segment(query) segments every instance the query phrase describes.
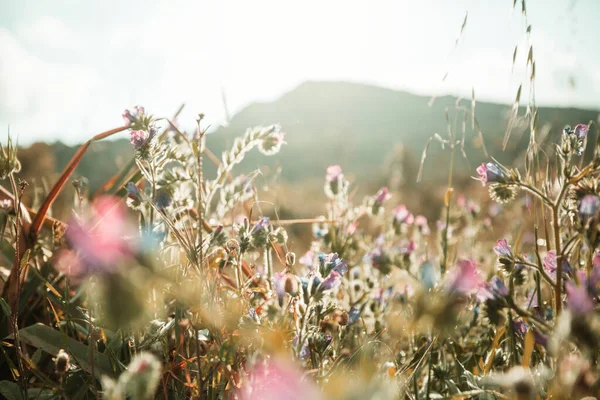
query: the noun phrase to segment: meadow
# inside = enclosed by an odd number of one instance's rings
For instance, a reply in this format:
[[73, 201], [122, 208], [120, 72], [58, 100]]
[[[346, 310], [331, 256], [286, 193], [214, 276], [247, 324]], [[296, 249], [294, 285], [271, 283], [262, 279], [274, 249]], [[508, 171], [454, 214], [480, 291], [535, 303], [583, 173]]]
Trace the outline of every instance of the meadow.
[[[580, 124], [564, 128], [550, 155], [530, 150], [523, 169], [507, 167], [491, 158], [471, 172], [478, 182], [476, 191], [489, 192], [489, 199], [478, 203], [452, 188], [453, 165], [461, 147], [455, 130], [444, 140], [451, 154], [445, 199], [436, 221], [414, 214], [385, 187], [360, 199], [338, 164], [323, 170], [323, 214], [310, 219], [280, 219], [271, 202], [260, 200], [254, 174], [236, 175], [234, 169], [252, 151], [269, 158], [286, 145], [284, 131], [277, 125], [247, 129], [219, 159], [210, 151], [200, 115], [194, 133], [183, 132], [169, 119], [156, 119], [141, 106], [124, 112], [124, 125], [98, 135], [82, 146], [36, 210], [21, 201], [30, 187], [19, 176], [18, 151], [10, 139], [1, 151], [2, 197], [2, 346], [0, 391], [6, 398], [207, 399], [416, 399], [577, 398], [597, 395], [600, 378], [597, 363], [600, 320], [596, 311], [600, 279], [599, 228], [600, 195], [597, 176], [600, 171], [600, 156], [588, 136], [590, 125]], [[92, 142], [126, 130], [135, 157], [91, 196], [85, 196], [85, 182], [69, 178]], [[63, 221], [50, 217], [49, 210], [61, 190], [71, 184], [75, 193], [70, 220]], [[287, 232], [292, 226], [312, 225], [310, 246], [297, 251]], [[592, 146], [593, 158], [584, 161], [583, 153]], [[217, 169], [213, 174], [204, 173], [207, 162]]]

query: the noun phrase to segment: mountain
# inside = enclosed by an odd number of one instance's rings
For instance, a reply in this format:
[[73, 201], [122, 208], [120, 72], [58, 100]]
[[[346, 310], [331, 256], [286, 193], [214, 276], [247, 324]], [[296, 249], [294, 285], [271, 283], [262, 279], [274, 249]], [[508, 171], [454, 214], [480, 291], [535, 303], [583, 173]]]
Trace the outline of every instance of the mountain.
[[[471, 116], [456, 110], [457, 98], [450, 96], [440, 97], [431, 102], [431, 98], [371, 85], [342, 82], [307, 82], [274, 101], [249, 105], [234, 116], [228, 126], [219, 128], [207, 141], [218, 151], [223, 150], [238, 135], [250, 126], [280, 123], [286, 134], [287, 144], [279, 155], [268, 161], [253, 155], [249, 157], [249, 164], [266, 163], [272, 165], [283, 164], [283, 177], [293, 181], [313, 176], [322, 177], [328, 165], [339, 164], [348, 172], [359, 177], [371, 176], [381, 168], [397, 146], [402, 143], [411, 160], [406, 162], [412, 165], [411, 172], [416, 171], [421, 154], [430, 137], [436, 133], [447, 140], [448, 134], [447, 112], [451, 127], [456, 127], [458, 140], [462, 138], [463, 120], [466, 126], [464, 147], [468, 162], [462, 160], [461, 151], [457, 152], [456, 172], [472, 174], [474, 166], [489, 158], [484, 155], [479, 136], [471, 127]], [[517, 124], [506, 151], [502, 151], [501, 146], [511, 109], [509, 105], [481, 102], [476, 102], [475, 113], [488, 154], [509, 163], [528, 146], [529, 137], [523, 122]], [[569, 108], [540, 107], [538, 111], [540, 132], [545, 131], [556, 138], [565, 126], [597, 119], [598, 111]], [[449, 152], [441, 150], [438, 142], [432, 141], [424, 169], [424, 180], [437, 180], [447, 176]], [[459, 101], [459, 105], [467, 110], [471, 109], [471, 99]], [[408, 181], [414, 181], [416, 172], [404, 178]], [[591, 133], [596, 140], [597, 132], [594, 124]], [[525, 115], [525, 108], [520, 108], [519, 115]]]
[[[217, 154], [231, 146], [234, 138], [242, 134], [248, 127], [280, 123], [284, 132], [287, 144], [278, 155], [268, 158], [252, 151], [238, 170], [249, 170], [264, 166], [274, 168], [282, 167], [282, 178], [292, 182], [323, 178], [327, 165], [340, 164], [346, 173], [360, 179], [379, 180], [383, 182], [398, 168], [402, 167], [405, 181], [414, 183], [421, 153], [434, 132], [447, 139], [447, 113], [451, 128], [456, 126], [457, 136], [461, 140], [463, 121], [466, 127], [464, 145], [467, 161], [457, 152], [456, 171], [458, 175], [473, 175], [475, 166], [486, 159], [478, 135], [472, 130], [470, 116], [464, 117], [465, 111], [456, 111], [457, 98], [450, 96], [440, 97], [431, 102], [431, 98], [365, 84], [341, 82], [306, 82], [272, 102], [254, 103], [239, 111], [227, 125], [219, 128], [207, 137], [207, 145]], [[506, 151], [502, 151], [501, 146], [511, 106], [484, 102], [476, 102], [475, 113], [489, 154], [502, 161], [511, 162], [526, 148], [529, 138], [523, 123], [517, 124]], [[106, 180], [132, 155], [132, 150], [125, 139], [94, 144], [84, 158], [76, 173], [87, 177], [92, 190]], [[23, 161], [24, 169], [30, 171], [27, 175], [61, 170], [77, 149], [60, 143], [49, 145], [36, 144], [36, 150]], [[572, 125], [597, 119], [598, 111], [569, 108], [540, 107], [539, 112], [539, 136], [549, 132], [551, 137], [557, 137], [566, 123]], [[449, 152], [441, 150], [438, 142], [432, 141], [424, 169], [424, 181], [434, 182], [446, 178], [448, 170]], [[34, 165], [43, 147], [55, 160], [47, 160], [42, 171]], [[457, 103], [468, 111], [471, 107], [471, 100], [463, 100]], [[593, 141], [597, 141], [597, 129], [593, 124], [590, 135]], [[522, 107], [518, 115], [524, 115], [525, 111]]]

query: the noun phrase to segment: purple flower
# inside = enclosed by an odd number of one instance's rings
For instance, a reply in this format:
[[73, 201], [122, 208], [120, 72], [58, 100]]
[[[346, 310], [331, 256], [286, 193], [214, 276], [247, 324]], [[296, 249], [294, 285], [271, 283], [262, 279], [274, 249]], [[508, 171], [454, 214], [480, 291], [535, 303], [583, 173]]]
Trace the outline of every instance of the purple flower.
[[575, 315], [581, 315], [585, 314], [590, 311], [594, 308], [594, 304], [587, 290], [584, 286], [577, 286], [572, 282], [566, 282], [567, 302], [568, 307]]
[[326, 279], [321, 282], [320, 287], [321, 290], [330, 290], [339, 287], [341, 283], [342, 277], [342, 275], [336, 271], [331, 271], [331, 272], [327, 277]]
[[147, 144], [149, 137], [149, 136], [148, 132], [141, 130], [135, 130], [130, 132], [130, 141], [134, 148], [134, 149], [138, 150], [142, 148]]
[[349, 320], [348, 324], [350, 325], [356, 322], [360, 316], [360, 310], [359, 310], [353, 306], [352, 306], [349, 311], [348, 316], [349, 314]]
[[496, 245], [494, 248], [494, 250], [498, 256], [503, 257], [512, 257], [511, 247], [504, 238], [500, 240], [498, 240]]
[[141, 195], [139, 190], [135, 184], [134, 182], [129, 182], [127, 185], [127, 197], [133, 200], [139, 200]]
[[588, 132], [588, 126], [585, 124], [579, 124], [574, 127], [573, 132], [579, 139], [584, 139], [586, 136]]
[[332, 165], [327, 168], [326, 173], [326, 180], [327, 182], [331, 182], [339, 179], [342, 175], [342, 170], [341, 166], [337, 165]]
[[398, 247], [400, 254], [407, 256], [409, 256], [416, 248], [415, 242], [411, 240], [410, 241], [406, 240], [404, 240], [402, 244]]
[[495, 183], [497, 182], [502, 183], [505, 181], [505, 177], [503, 173], [497, 165], [493, 163], [483, 163], [475, 170], [479, 175], [478, 181], [479, 179], [484, 186], [487, 183]]
[[274, 274], [272, 279], [273, 287], [275, 291], [280, 302], [284, 299], [285, 293], [285, 275], [284, 271], [279, 273]]
[[554, 250], [550, 250], [543, 259], [543, 263], [544, 269], [548, 274], [548, 275], [554, 279], [556, 279], [557, 262], [556, 257], [556, 251]]
[[514, 332], [520, 336], [524, 336], [527, 332], [528, 328], [528, 324], [521, 320], [517, 320], [519, 321], [513, 321], [513, 326]]
[[483, 282], [478, 272], [476, 263], [472, 260], [466, 259], [457, 260], [457, 265], [453, 271], [447, 275], [447, 283], [448, 291], [452, 293], [467, 294], [480, 287]]
[[167, 191], [163, 190], [160, 190], [157, 194], [155, 199], [155, 203], [156, 207], [160, 210], [164, 210], [170, 206], [172, 202], [172, 198]]
[[270, 222], [270, 221], [269, 217], [262, 217], [256, 222], [252, 229], [252, 232], [257, 232], [265, 230], [269, 226]]
[[143, 107], [139, 106], [136, 105], [133, 110], [134, 111], [126, 110], [124, 111], [122, 115], [125, 126], [129, 127], [132, 124], [136, 122], [145, 114], [145, 110]]
[[596, 216], [597, 212], [600, 207], [600, 197], [596, 195], [591, 194], [587, 194], [580, 200], [579, 207], [579, 214], [581, 219], [585, 221], [589, 218]]
[[386, 187], [382, 187], [378, 192], [375, 198], [376, 203], [380, 205], [382, 205], [384, 201], [388, 200], [391, 196], [389, 193], [388, 188]]
[[504, 282], [500, 277], [496, 276], [494, 276], [490, 281], [490, 285], [492, 290], [496, 295], [501, 297], [505, 297], [509, 295], [509, 291], [507, 287], [505, 286]]
[[411, 224], [414, 222], [414, 218], [413, 214], [408, 211], [405, 205], [402, 204], [397, 206], [394, 210], [394, 221], [400, 224]]

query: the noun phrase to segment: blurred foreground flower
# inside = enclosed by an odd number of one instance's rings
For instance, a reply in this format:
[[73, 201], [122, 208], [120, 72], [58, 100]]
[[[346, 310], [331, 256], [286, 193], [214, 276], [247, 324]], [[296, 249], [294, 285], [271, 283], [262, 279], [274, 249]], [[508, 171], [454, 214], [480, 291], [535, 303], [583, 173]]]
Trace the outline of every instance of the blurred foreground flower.
[[102, 377], [103, 398], [113, 400], [128, 398], [143, 400], [153, 398], [159, 383], [161, 374], [162, 366], [160, 362], [152, 353], [142, 352], [133, 358], [126, 371], [121, 374], [117, 381], [115, 381], [107, 377]]
[[253, 368], [248, 374], [248, 383], [244, 385], [239, 394], [241, 400], [278, 400], [282, 399], [291, 400], [317, 400], [324, 399], [318, 388], [311, 382], [305, 381], [300, 371], [293, 366], [288, 364], [283, 361], [271, 359], [260, 363]]
[[108, 197], [101, 197], [92, 205], [90, 217], [83, 221], [73, 219], [69, 224], [66, 234], [67, 240], [73, 251], [63, 250], [59, 260], [59, 268], [65, 273], [74, 277], [79, 277], [97, 272], [111, 272], [119, 265], [119, 261], [125, 257], [133, 255], [136, 250], [136, 243], [131, 241], [131, 236], [135, 236], [135, 230], [127, 223], [124, 209], [116, 198]]
[[454, 270], [447, 275], [446, 280], [447, 288], [450, 293], [467, 294], [473, 291], [482, 285], [483, 281], [478, 272], [476, 263], [474, 261], [467, 259], [462, 259], [457, 261], [457, 264]]

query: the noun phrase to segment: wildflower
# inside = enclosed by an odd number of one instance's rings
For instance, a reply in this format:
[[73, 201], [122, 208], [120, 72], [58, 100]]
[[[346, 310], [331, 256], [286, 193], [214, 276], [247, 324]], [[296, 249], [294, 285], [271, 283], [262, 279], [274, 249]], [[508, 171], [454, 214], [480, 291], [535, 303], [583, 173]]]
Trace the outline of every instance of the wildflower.
[[567, 295], [567, 306], [574, 314], [579, 315], [583, 315], [589, 312], [594, 308], [594, 304], [587, 290], [584, 286], [578, 286], [573, 283], [569, 281], [565, 284]]
[[332, 182], [340, 179], [343, 175], [341, 166], [337, 165], [332, 165], [334, 166], [329, 166], [326, 171], [326, 181], [328, 182]]
[[57, 373], [61, 375], [65, 373], [69, 370], [70, 366], [70, 358], [69, 354], [62, 349], [60, 349], [59, 352], [56, 357], [55, 362], [55, 368]]
[[516, 197], [517, 192], [515, 186], [500, 184], [493, 184], [489, 186], [489, 194], [491, 199], [499, 203], [507, 203], [511, 201]]
[[461, 295], [467, 294], [480, 286], [482, 282], [482, 280], [477, 269], [477, 266], [474, 261], [467, 259], [458, 260], [457, 264], [453, 272], [447, 275], [447, 288], [449, 292], [454, 293], [463, 294]]
[[331, 272], [327, 277], [326, 279], [321, 282], [319, 288], [324, 291], [334, 289], [340, 286], [342, 278], [342, 275], [336, 271], [331, 271]]
[[357, 321], [360, 316], [361, 313], [360, 310], [359, 310], [353, 306], [354, 307], [351, 307], [348, 314], [349, 318], [348, 321], [348, 325], [352, 325], [353, 324]]
[[[324, 238], [329, 232], [328, 226], [326, 223], [322, 222], [317, 222], [312, 224], [312, 231], [314, 238], [319, 239]], [[318, 220], [325, 220], [325, 217], [319, 217]]]
[[292, 366], [280, 360], [271, 359], [257, 364], [253, 369], [248, 372], [248, 382], [241, 387], [239, 395], [241, 400], [277, 400], [281, 399], [298, 400], [310, 399], [319, 400], [324, 398], [319, 390], [314, 384], [303, 380], [303, 373]]
[[382, 205], [384, 201], [388, 200], [392, 196], [390, 195], [387, 187], [382, 187], [378, 192], [376, 195], [375, 200], [377, 204]]
[[419, 230], [421, 234], [426, 236], [430, 234], [430, 230], [427, 219], [425, 216], [419, 215], [415, 217], [414, 222], [415, 225]]
[[512, 254], [511, 247], [504, 238], [500, 240], [498, 240], [496, 245], [494, 248], [494, 250], [499, 257], [512, 257]]
[[155, 356], [148, 352], [142, 352], [135, 356], [129, 365], [127, 371], [122, 374], [119, 378], [119, 385], [126, 390], [123, 391], [128, 394], [133, 398], [138, 399], [149, 399], [153, 397], [159, 382], [161, 375], [162, 366], [159, 360]]
[[252, 229], [252, 232], [259, 232], [264, 230], [268, 228], [270, 221], [269, 217], [261, 217], [255, 224]]
[[156, 207], [160, 210], [164, 210], [170, 206], [172, 202], [172, 197], [168, 191], [164, 189], [160, 189], [157, 194], [155, 198], [155, 203]]
[[575, 126], [573, 130], [573, 134], [579, 139], [584, 139], [586, 136], [588, 132], [588, 126], [585, 124], [579, 124]]
[[299, 263], [306, 266], [307, 268], [312, 269], [313, 269], [314, 257], [315, 257], [314, 252], [309, 250], [299, 259]]
[[544, 269], [548, 274], [548, 275], [554, 279], [556, 279], [557, 264], [556, 255], [556, 251], [554, 250], [549, 250], [543, 260], [542, 259]]
[[285, 287], [285, 276], [286, 274], [282, 272], [274, 274], [272, 279], [273, 287], [279, 300], [280, 304], [281, 305], [284, 298], [286, 292]]
[[378, 270], [383, 274], [388, 274], [391, 270], [392, 262], [390, 258], [381, 247], [377, 247], [371, 251], [368, 256], [370, 260], [373, 267]]
[[478, 180], [480, 180], [484, 186], [487, 183], [503, 183], [506, 181], [506, 177], [499, 167], [494, 163], [487, 162], [489, 163], [483, 163], [475, 170], [479, 175]]
[[325, 188], [324, 186], [325, 193], [331, 200], [338, 198], [341, 194], [345, 193], [348, 187], [348, 182], [344, 178], [341, 167], [338, 165], [334, 165], [328, 167], [326, 171], [325, 181]]
[[130, 141], [133, 146], [135, 150], [139, 150], [145, 147], [148, 142], [149, 138], [149, 133], [145, 131], [141, 130], [134, 130], [130, 132]]
[[[70, 223], [66, 233], [67, 239], [73, 249], [79, 252], [88, 273], [95, 270], [112, 271], [123, 257], [133, 255], [135, 248], [134, 244], [125, 240], [126, 237], [134, 235], [133, 229], [127, 224], [124, 211], [119, 205], [117, 200], [110, 197], [101, 197], [94, 203], [92, 209], [93, 213], [90, 219], [82, 222], [74, 220]], [[74, 269], [70, 272], [77, 274], [84, 271]]]
[[414, 222], [414, 218], [413, 214], [409, 212], [405, 205], [401, 204], [396, 207], [394, 211], [394, 222], [398, 224], [406, 224], [410, 225]]
[[414, 241], [412, 240], [407, 240], [405, 239], [400, 246], [398, 246], [399, 253], [405, 256], [410, 256], [411, 253], [416, 249], [416, 245]]
[[587, 194], [580, 200], [578, 209], [580, 218], [585, 221], [589, 218], [595, 217], [600, 207], [600, 197], [596, 195], [591, 194]]
[[139, 122], [143, 119], [145, 115], [145, 110], [143, 106], [136, 105], [132, 111], [126, 109], [122, 115], [125, 126], [129, 127]]

